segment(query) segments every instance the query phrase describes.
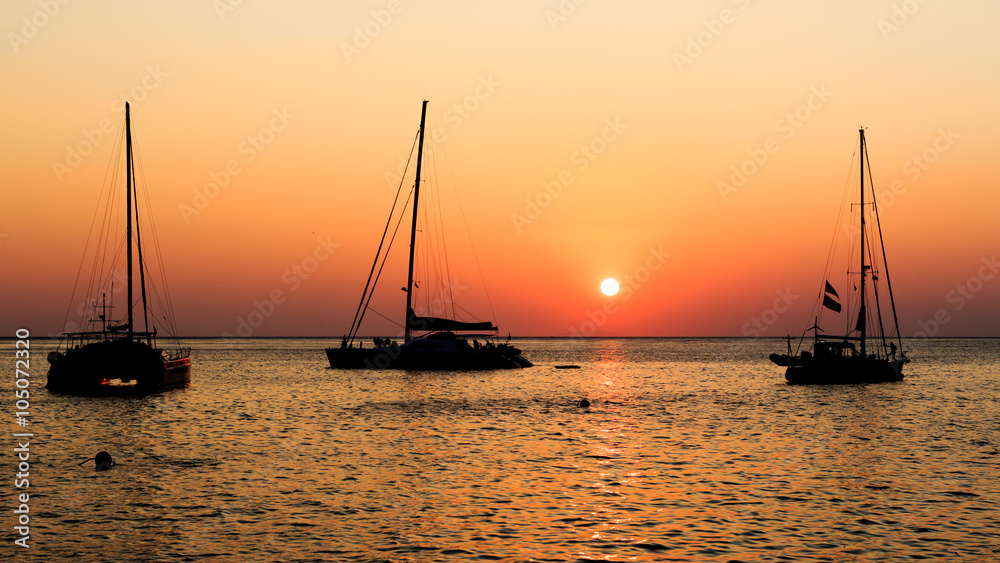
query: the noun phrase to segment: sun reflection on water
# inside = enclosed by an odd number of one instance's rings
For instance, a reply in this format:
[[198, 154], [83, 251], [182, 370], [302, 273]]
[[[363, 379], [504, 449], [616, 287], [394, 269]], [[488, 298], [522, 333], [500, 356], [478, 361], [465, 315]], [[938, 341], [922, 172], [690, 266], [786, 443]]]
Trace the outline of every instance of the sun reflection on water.
[[[310, 341], [250, 342], [237, 351], [224, 345], [201, 352], [199, 381], [188, 390], [139, 401], [86, 401], [40, 394], [36, 404], [47, 433], [32, 480], [47, 508], [37, 516], [46, 560], [100, 559], [109, 544], [130, 543], [136, 560], [220, 558], [277, 561], [320, 557], [340, 561], [596, 560], [613, 561], [725, 561], [776, 558], [807, 560], [873, 558], [904, 561], [914, 557], [973, 560], [997, 546], [996, 481], [997, 444], [989, 424], [997, 418], [996, 382], [976, 375], [992, 368], [962, 368], [969, 353], [956, 354], [947, 369], [963, 371], [975, 386], [925, 375], [899, 385], [815, 389], [788, 387], [766, 363], [716, 361], [718, 347], [733, 346], [729, 341], [592, 340], [564, 342], [534, 341], [525, 346], [540, 365], [528, 370], [490, 373], [338, 372], [306, 359], [316, 346]], [[102, 474], [75, 464], [104, 448], [122, 465]], [[766, 359], [764, 343], [743, 343], [753, 354]], [[581, 365], [579, 370], [554, 370], [561, 362]]]

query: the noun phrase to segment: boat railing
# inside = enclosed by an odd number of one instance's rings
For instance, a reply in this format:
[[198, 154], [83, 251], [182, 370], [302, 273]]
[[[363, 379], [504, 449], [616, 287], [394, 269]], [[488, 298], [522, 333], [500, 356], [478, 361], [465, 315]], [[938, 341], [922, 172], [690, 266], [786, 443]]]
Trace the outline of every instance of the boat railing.
[[66, 340], [68, 349], [96, 342], [107, 341], [123, 341], [127, 340], [144, 341], [150, 346], [154, 346], [154, 341], [156, 336], [156, 332], [129, 332], [107, 331], [80, 331], [64, 333], [63, 336]]

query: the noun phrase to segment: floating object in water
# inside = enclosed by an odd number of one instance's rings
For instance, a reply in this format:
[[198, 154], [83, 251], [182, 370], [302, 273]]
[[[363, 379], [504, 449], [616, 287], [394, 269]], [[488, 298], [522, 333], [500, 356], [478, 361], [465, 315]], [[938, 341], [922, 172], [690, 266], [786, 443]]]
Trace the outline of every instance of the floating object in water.
[[555, 369], [580, 369], [580, 365], [557, 365], [556, 364]]
[[111, 455], [105, 451], [101, 451], [93, 458], [86, 459], [77, 465], [82, 465], [91, 461], [95, 461], [95, 471], [106, 471], [111, 469], [116, 464]]
[[577, 406], [581, 408], [588, 408], [590, 407], [590, 403], [588, 399], [584, 398], [585, 399], [580, 400]]
[[94, 470], [101, 471], [106, 471], [111, 469], [116, 464], [109, 453], [105, 451], [101, 451], [95, 456], [94, 460], [96, 465]]

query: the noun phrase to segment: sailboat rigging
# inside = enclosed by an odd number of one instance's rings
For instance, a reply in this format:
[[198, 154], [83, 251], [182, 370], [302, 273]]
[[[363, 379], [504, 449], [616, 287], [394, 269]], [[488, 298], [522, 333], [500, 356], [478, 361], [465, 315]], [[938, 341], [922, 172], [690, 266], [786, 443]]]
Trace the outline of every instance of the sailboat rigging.
[[[792, 354], [790, 337], [787, 354], [770, 354], [771, 361], [786, 368], [785, 378], [791, 384], [839, 384], [899, 381], [903, 379], [902, 366], [910, 361], [904, 353], [898, 327], [898, 318], [885, 253], [885, 248], [874, 190], [863, 127], [859, 132], [860, 220], [859, 241], [860, 251], [858, 271], [848, 270], [849, 279], [856, 280], [850, 287], [858, 296], [853, 302], [857, 310], [857, 320], [852, 327], [849, 323], [843, 337], [821, 336], [820, 317], [816, 316], [813, 326], [813, 352], [803, 350], [796, 354]], [[839, 315], [843, 309], [842, 298], [830, 280], [829, 263], [818, 312], [828, 309]], [[884, 273], [893, 323], [887, 328], [881, 315], [884, 303], [880, 300], [879, 273]], [[866, 220], [866, 208], [870, 204], [874, 221], [874, 230]], [[866, 163], [871, 199], [866, 203], [865, 182]], [[877, 242], [869, 233], [869, 229], [878, 233]], [[852, 296], [847, 293], [849, 304]]]
[[[470, 322], [444, 317], [418, 315], [414, 310], [414, 290], [418, 285], [414, 277], [415, 254], [418, 244], [418, 220], [427, 103], [425, 99], [422, 103], [420, 125], [417, 136], [416, 178], [410, 196], [412, 200], [412, 214], [406, 287], [406, 300], [403, 325], [403, 343], [398, 343], [389, 338], [374, 338], [374, 348], [364, 348], [360, 341], [355, 345], [365, 312], [369, 310], [374, 287], [385, 264], [385, 257], [395, 235], [386, 242], [395, 209], [394, 204], [350, 330], [343, 338], [339, 347], [329, 347], [325, 351], [332, 369], [409, 369], [432, 370], [484, 370], [528, 367], [532, 365], [511, 342], [494, 342], [499, 329], [491, 322]], [[401, 215], [397, 227], [403, 222]], [[387, 247], [384, 255], [383, 246]]]
[[[108, 286], [101, 292], [98, 318], [84, 318], [82, 326], [91, 330], [68, 331], [63, 334], [66, 348], [62, 351], [62, 344], [47, 357], [50, 364], [46, 386], [51, 392], [84, 395], [127, 395], [155, 393], [188, 385], [190, 381], [190, 349], [182, 349], [178, 342], [174, 353], [157, 347], [158, 330], [150, 319], [150, 305], [147, 299], [147, 262], [143, 254], [143, 240], [139, 222], [140, 214], [133, 153], [130, 105], [125, 103], [125, 148], [126, 224], [124, 242], [126, 257], [125, 283], [127, 300], [124, 318], [113, 318], [108, 312], [116, 307], [108, 304], [108, 290], [114, 296], [114, 275], [99, 271], [106, 260], [110, 260], [113, 271], [119, 255], [117, 249], [98, 249], [88, 297], [93, 308], [98, 309], [96, 297], [91, 293], [95, 279], [104, 280], [97, 286]], [[137, 330], [138, 320], [133, 309], [138, 305], [134, 298], [133, 253], [137, 254], [139, 277], [138, 281], [142, 314], [143, 330]], [[103, 225], [97, 245], [110, 243], [111, 226]], [[116, 205], [110, 194], [107, 202], [108, 220]], [[165, 314], [160, 320], [169, 326], [174, 323]]]

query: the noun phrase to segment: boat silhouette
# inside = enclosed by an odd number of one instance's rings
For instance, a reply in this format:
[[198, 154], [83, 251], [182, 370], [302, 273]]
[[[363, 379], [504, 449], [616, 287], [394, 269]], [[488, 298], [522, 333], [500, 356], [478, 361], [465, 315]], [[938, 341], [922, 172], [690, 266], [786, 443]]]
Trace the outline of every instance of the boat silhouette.
[[[86, 319], [83, 325], [94, 329], [65, 332], [58, 348], [48, 355], [49, 367], [46, 387], [50, 392], [79, 395], [143, 395], [186, 386], [190, 381], [191, 362], [189, 349], [182, 349], [178, 343], [174, 352], [163, 350], [157, 344], [158, 329], [150, 319], [151, 313], [147, 298], [147, 270], [139, 221], [140, 216], [133, 155], [130, 107], [126, 102], [124, 146], [125, 150], [126, 222], [125, 236], [127, 301], [124, 319], [112, 318], [108, 312], [116, 307], [107, 303], [107, 291], [102, 292], [100, 305], [94, 299], [90, 304], [97, 314], [96, 318]], [[104, 244], [103, 254], [99, 248], [91, 281], [113, 279], [114, 266], [120, 254], [118, 248], [111, 248], [110, 225], [103, 225], [97, 246]], [[133, 269], [133, 249], [137, 255], [143, 330], [138, 330], [135, 309]], [[99, 271], [110, 255], [111, 271]], [[110, 194], [106, 209], [114, 209], [117, 205]], [[169, 325], [173, 320], [163, 315], [160, 320]], [[105, 217], [109, 222], [114, 218], [109, 214]], [[110, 287], [114, 299], [113, 280]]]
[[533, 366], [509, 340], [502, 342], [497, 338], [498, 328], [491, 322], [470, 322], [449, 318], [419, 315], [413, 310], [414, 280], [414, 258], [417, 245], [417, 228], [427, 102], [423, 100], [417, 144], [416, 175], [412, 193], [412, 214], [407, 281], [405, 286], [406, 298], [404, 321], [403, 342], [399, 343], [390, 338], [373, 338], [372, 348], [365, 348], [357, 335], [374, 290], [373, 278], [388, 230], [388, 222], [350, 331], [342, 339], [340, 346], [324, 349], [332, 369], [473, 370], [513, 369]]
[[[859, 135], [860, 216], [859, 244], [860, 254], [855, 270], [848, 268], [851, 293], [846, 293], [848, 304], [846, 315], [847, 328], [843, 336], [820, 335], [820, 316], [815, 317], [813, 326], [808, 329], [813, 331], [812, 351], [803, 350], [793, 354], [789, 337], [787, 354], [770, 354], [769, 359], [779, 366], [786, 367], [785, 378], [789, 384], [849, 384], [899, 381], [903, 379], [902, 368], [909, 360], [903, 351], [880, 223], [877, 204], [874, 194], [863, 127]], [[820, 314], [825, 308], [839, 315], [843, 308], [841, 296], [829, 281], [832, 263], [828, 263], [818, 306]], [[884, 276], [891, 313], [891, 324], [882, 321], [884, 298], [880, 300], [880, 276]], [[865, 190], [866, 163], [869, 180], [870, 200], [866, 203]], [[866, 220], [867, 206], [871, 207], [874, 224]], [[857, 320], [851, 325], [855, 311]]]

